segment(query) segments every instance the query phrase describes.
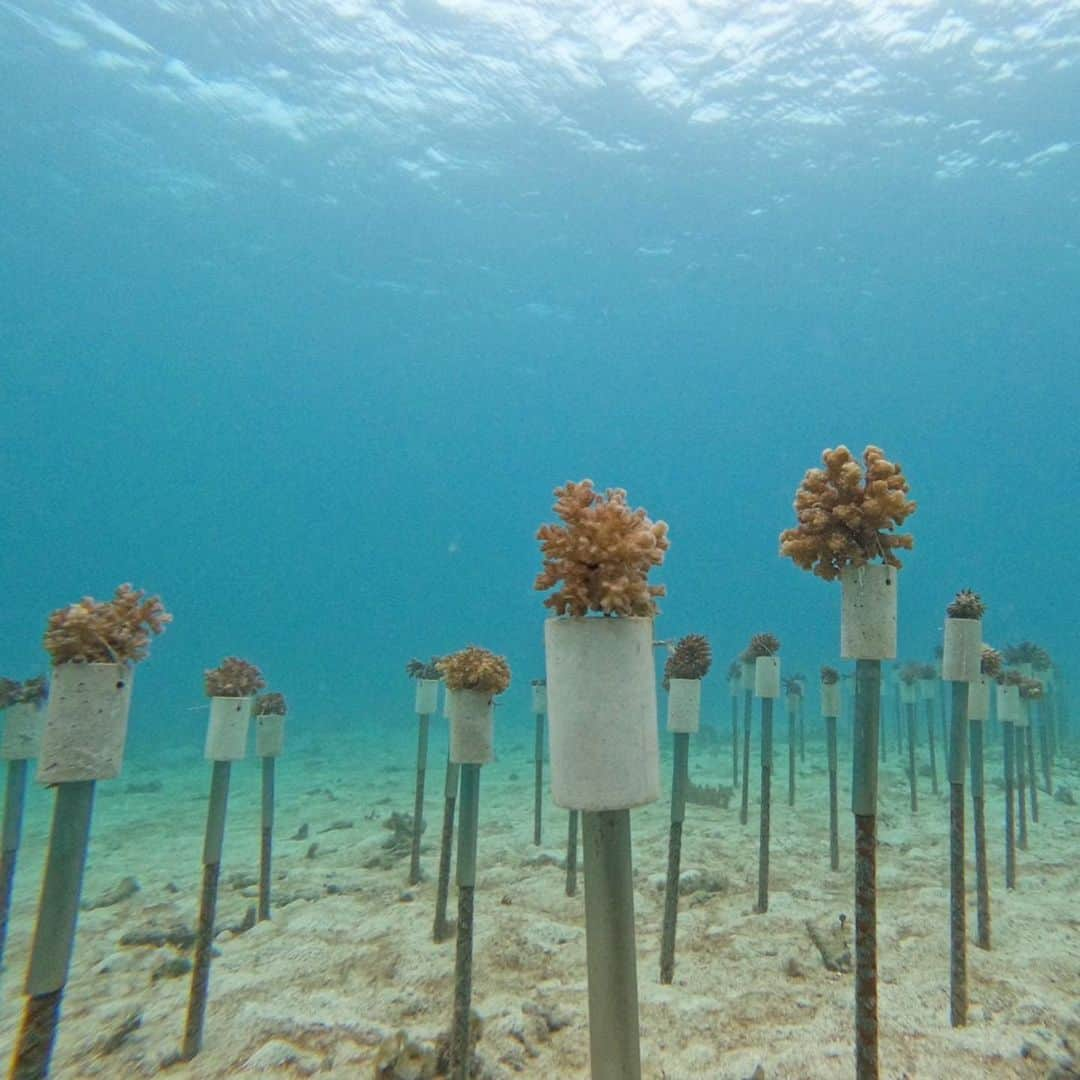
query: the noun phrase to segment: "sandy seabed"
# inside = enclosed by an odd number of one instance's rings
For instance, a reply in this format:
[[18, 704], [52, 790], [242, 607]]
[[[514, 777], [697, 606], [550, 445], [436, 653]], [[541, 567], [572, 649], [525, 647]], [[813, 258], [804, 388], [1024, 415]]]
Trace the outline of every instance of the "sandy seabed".
[[[118, 903], [83, 912], [53, 1065], [54, 1077], [220, 1077], [233, 1075], [371, 1077], [383, 1042], [400, 1031], [428, 1046], [450, 1025], [455, 945], [431, 942], [445, 756], [445, 723], [434, 722], [427, 780], [424, 883], [407, 888], [408, 859], [366, 870], [364, 864], [385, 857], [386, 817], [412, 811], [415, 721], [389, 743], [359, 731], [333, 740], [294, 728], [278, 767], [273, 920], [243, 932], [220, 930], [202, 1053], [193, 1062], [173, 1064], [182, 1036], [189, 984], [183, 948], [119, 945], [129, 931], [195, 925], [209, 766], [189, 756], [128, 762], [123, 779], [99, 785], [84, 899], [93, 902], [130, 875], [140, 890]], [[689, 805], [683, 839], [682, 870], [709, 872], [713, 890], [681, 899], [675, 982], [662, 987], [658, 974], [669, 812], [666, 800], [632, 813], [643, 1076], [671, 1080], [766, 1078], [852, 1077], [853, 975], [827, 972], [806, 926], [834, 927], [852, 905], [852, 818], [848, 809], [849, 765], [841, 764], [841, 871], [828, 870], [827, 776], [822, 745], [813, 741], [799, 770], [796, 807], [787, 806], [787, 750], [781, 740], [774, 759], [770, 911], [756, 916], [759, 771], [754, 756], [750, 823], [739, 825], [737, 794], [729, 808]], [[1030, 850], [1018, 852], [1018, 889], [1005, 891], [1000, 750], [991, 738], [987, 811], [994, 949], [969, 948], [969, 1025], [951, 1029], [948, 1000], [948, 800], [920, 777], [920, 812], [909, 811], [907, 779], [892, 745], [881, 775], [878, 872], [881, 1076], [945, 1078], [1068, 1077], [1069, 1046], [1080, 1055], [1080, 809], [1040, 793], [1040, 822], [1030, 825]], [[481, 1076], [588, 1077], [583, 893], [564, 895], [567, 814], [546, 803], [543, 847], [532, 845], [532, 722], [500, 732], [500, 759], [482, 774], [473, 1003], [483, 1023], [478, 1049]], [[22, 1010], [22, 988], [51, 810], [49, 792], [30, 792], [3, 983], [2, 1048], [9, 1056]], [[218, 914], [220, 927], [239, 926], [254, 900], [259, 843], [259, 766], [251, 759], [234, 766]], [[691, 742], [691, 778], [699, 784], [731, 783], [727, 737]], [[1054, 781], [1080, 795], [1080, 756], [1060, 753]], [[969, 938], [976, 924], [968, 800]], [[129, 790], [158, 781], [159, 792]]]

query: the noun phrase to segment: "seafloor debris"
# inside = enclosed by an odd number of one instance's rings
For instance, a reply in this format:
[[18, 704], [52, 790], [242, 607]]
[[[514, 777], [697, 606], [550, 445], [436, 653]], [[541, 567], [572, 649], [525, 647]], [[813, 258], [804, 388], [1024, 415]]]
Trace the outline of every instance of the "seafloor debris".
[[89, 911], [116, 905], [128, 899], [140, 891], [140, 885], [134, 877], [125, 877], [96, 897], [82, 901], [81, 910]]
[[824, 965], [827, 970], [840, 973], [849, 973], [852, 967], [852, 960], [847, 932], [845, 926], [846, 920], [842, 917], [828, 924], [824, 929], [809, 920], [805, 924], [810, 938], [818, 949]]

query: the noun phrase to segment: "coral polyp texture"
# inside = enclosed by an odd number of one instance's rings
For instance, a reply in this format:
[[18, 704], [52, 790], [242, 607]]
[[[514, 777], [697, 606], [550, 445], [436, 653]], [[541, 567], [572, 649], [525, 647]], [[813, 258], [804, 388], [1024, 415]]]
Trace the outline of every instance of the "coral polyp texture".
[[594, 489], [590, 479], [556, 488], [554, 509], [564, 524], [544, 524], [537, 533], [545, 563], [533, 586], [540, 592], [562, 585], [543, 602], [558, 615], [584, 616], [590, 612], [627, 616], [654, 616], [658, 610], [654, 599], [665, 594], [664, 586], [650, 585], [647, 580], [650, 569], [661, 564], [669, 545], [667, 523], [651, 521], [643, 508], [630, 509], [624, 489], [608, 489], [602, 494]]
[[798, 524], [780, 535], [780, 555], [791, 558], [797, 565], [827, 580], [835, 579], [846, 567], [859, 567], [879, 558], [887, 565], [902, 566], [895, 550], [913, 548], [913, 536], [891, 532], [916, 510], [916, 503], [907, 498], [909, 486], [899, 464], [888, 461], [880, 448], [872, 445], [865, 447], [861, 466], [845, 445], [823, 451], [824, 468], [810, 469], [805, 475], [793, 502]]
[[984, 644], [981, 651], [981, 659], [980, 668], [981, 674], [996, 679], [1001, 673], [1003, 666], [1003, 659], [1001, 653], [997, 650], [989, 646]]
[[99, 663], [138, 662], [147, 656], [151, 636], [160, 634], [172, 619], [157, 596], [147, 597], [143, 590], [136, 590], [128, 583], [118, 586], [112, 599], [101, 603], [88, 596], [65, 608], [58, 609], [50, 615], [44, 637], [44, 646], [55, 664], [76, 662]]
[[707, 674], [712, 662], [712, 652], [710, 643], [704, 635], [696, 634], [689, 634], [678, 640], [665, 663], [663, 683], [667, 690], [671, 679], [702, 679]]
[[279, 692], [271, 692], [258, 696], [254, 704], [254, 716], [285, 716], [287, 712], [287, 704], [283, 695]]
[[742, 659], [748, 661], [763, 657], [772, 656], [779, 652], [781, 645], [780, 640], [770, 633], [760, 633], [753, 635], [747, 648], [742, 655]]
[[978, 594], [968, 588], [957, 593], [954, 599], [948, 606], [946, 611], [947, 617], [957, 619], [967, 619], [978, 620], [982, 618], [986, 610], [986, 606]]
[[265, 686], [265, 682], [259, 669], [253, 664], [235, 656], [230, 656], [225, 658], [217, 668], [209, 669], [204, 672], [204, 684], [206, 696], [215, 697], [251, 697]]
[[503, 692], [510, 686], [511, 670], [505, 658], [481, 647], [470, 646], [440, 659], [438, 666], [447, 688], [455, 691], [472, 690], [495, 695]]
[[823, 666], [820, 671], [820, 680], [823, 685], [834, 685], [839, 682], [840, 674], [837, 669], [827, 666]]
[[411, 678], [422, 680], [437, 680], [442, 677], [438, 666], [440, 658], [436, 656], [426, 662], [413, 658], [406, 664], [406, 673]]

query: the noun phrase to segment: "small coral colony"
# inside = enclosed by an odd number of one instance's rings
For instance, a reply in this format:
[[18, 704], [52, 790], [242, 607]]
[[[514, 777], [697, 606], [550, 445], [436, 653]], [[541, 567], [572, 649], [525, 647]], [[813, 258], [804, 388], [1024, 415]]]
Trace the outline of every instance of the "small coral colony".
[[[588, 479], [555, 489], [555, 522], [538, 529], [543, 564], [534, 586], [545, 596], [545, 676], [532, 681], [537, 726], [534, 843], [540, 843], [545, 719], [550, 753], [550, 798], [568, 812], [567, 893], [574, 891], [579, 826], [584, 834], [585, 911], [591, 1075], [619, 1080], [641, 1076], [629, 811], [660, 798], [655, 649], [666, 649], [662, 679], [675, 758], [660, 979], [670, 983], [674, 966], [681, 838], [689, 786], [686, 769], [688, 739], [698, 728], [701, 682], [710, 669], [713, 648], [700, 632], [657, 642], [652, 627], [665, 588], [648, 580], [669, 549], [668, 525], [630, 506], [622, 489], [597, 490]], [[852, 1042], [857, 1077], [878, 1075], [876, 896], [877, 767], [888, 746], [886, 718], [895, 699], [897, 749], [906, 742], [912, 811], [917, 808], [917, 709], [923, 707], [936, 789], [934, 708], [940, 706], [941, 748], [950, 795], [951, 949], [947, 961], [952, 1023], [967, 1023], [963, 791], [969, 771], [976, 838], [978, 945], [990, 948], [989, 883], [986, 876], [983, 762], [991, 683], [1005, 752], [1007, 887], [1016, 883], [1017, 816], [1026, 829], [1024, 783], [1036, 794], [1033, 730], [1037, 727], [1046, 790], [1062, 725], [1053, 665], [1046, 651], [1028, 642], [997, 651], [982, 642], [983, 601], [966, 588], [945, 608], [945, 636], [938, 663], [881, 664], [896, 659], [899, 552], [912, 549], [913, 536], [898, 531], [916, 510], [903, 469], [873, 445], [859, 459], [841, 445], [805, 474], [795, 496], [796, 523], [780, 535], [780, 554], [825, 581], [841, 581], [840, 657], [856, 662], [848, 706], [852, 720], [852, 808], [855, 818], [854, 889], [855, 1017]], [[171, 619], [159, 599], [122, 584], [106, 603], [86, 598], [50, 615], [43, 643], [52, 660], [52, 679], [0, 680], [9, 789], [21, 790], [28, 759], [39, 758], [37, 778], [56, 787], [55, 821], [87, 834], [94, 782], [119, 774], [134, 668]], [[508, 689], [512, 673], [506, 658], [473, 645], [406, 667], [415, 684], [419, 729], [410, 884], [418, 883], [429, 718], [436, 713], [439, 685], [445, 687], [450, 739], [434, 939], [457, 938], [452, 1019], [441, 1067], [457, 1078], [471, 1075], [477, 1030], [471, 1010], [473, 922], [480, 768], [494, 757], [493, 699]], [[259, 669], [234, 656], [204, 675], [211, 708], [205, 755], [214, 765], [207, 829], [199, 934], [182, 1058], [199, 1053], [207, 1000], [214, 908], [229, 763], [244, 756], [248, 717], [255, 715], [264, 777], [261, 917], [269, 917], [273, 773], [286, 706], [279, 692], [255, 698], [264, 685]], [[70, 960], [86, 842], [49, 848], [15, 1060], [20, 1076], [47, 1075]], [[767, 913], [773, 701], [784, 693], [789, 717], [789, 804], [795, 800], [795, 729], [802, 730], [805, 676], [780, 677], [780, 640], [759, 632], [726, 672], [731, 697], [732, 781], [738, 787], [740, 700], [743, 726], [741, 822], [747, 819], [749, 751], [755, 700], [760, 702], [761, 811], [758, 914]], [[846, 688], [836, 666], [820, 670], [820, 700], [830, 756], [830, 867], [840, 870], [836, 823], [836, 726]], [[18, 828], [6, 820], [2, 878], [0, 951], [7, 924]], [[457, 800], [457, 926], [445, 919]], [[821, 934], [823, 956], [848, 956], [846, 939], [836, 951]], [[398, 1075], [383, 1061], [376, 1075]]]

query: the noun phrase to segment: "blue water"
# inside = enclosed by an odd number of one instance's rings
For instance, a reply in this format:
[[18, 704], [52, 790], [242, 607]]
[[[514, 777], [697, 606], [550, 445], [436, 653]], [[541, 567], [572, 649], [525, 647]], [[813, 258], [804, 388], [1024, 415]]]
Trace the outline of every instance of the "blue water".
[[306, 724], [395, 723], [412, 702], [403, 662], [476, 642], [509, 655], [517, 681], [510, 698], [527, 714], [527, 681], [542, 671], [536, 527], [550, 518], [551, 489], [570, 478], [618, 486], [672, 528], [659, 633], [707, 632], [722, 660], [762, 629], [781, 637], [790, 671], [835, 658], [839, 593], [776, 555], [798, 481], [827, 445], [877, 443], [904, 466], [919, 506], [902, 581], [901, 654], [928, 657], [953, 592], [970, 585], [987, 600], [986, 636], [996, 644], [1032, 637], [1075, 671], [1078, 581], [1069, 549], [1077, 505], [1080, 321], [1080, 11], [1039, 3], [697, 5], [653, 2], [264, 2], [3, 0], [0, 4], [0, 448], [1, 669], [20, 679], [45, 667], [39, 638], [49, 610], [127, 580], [162, 595], [176, 620], [138, 673], [132, 738], [167, 729], [200, 743], [201, 672], [232, 652], [256, 661]]

